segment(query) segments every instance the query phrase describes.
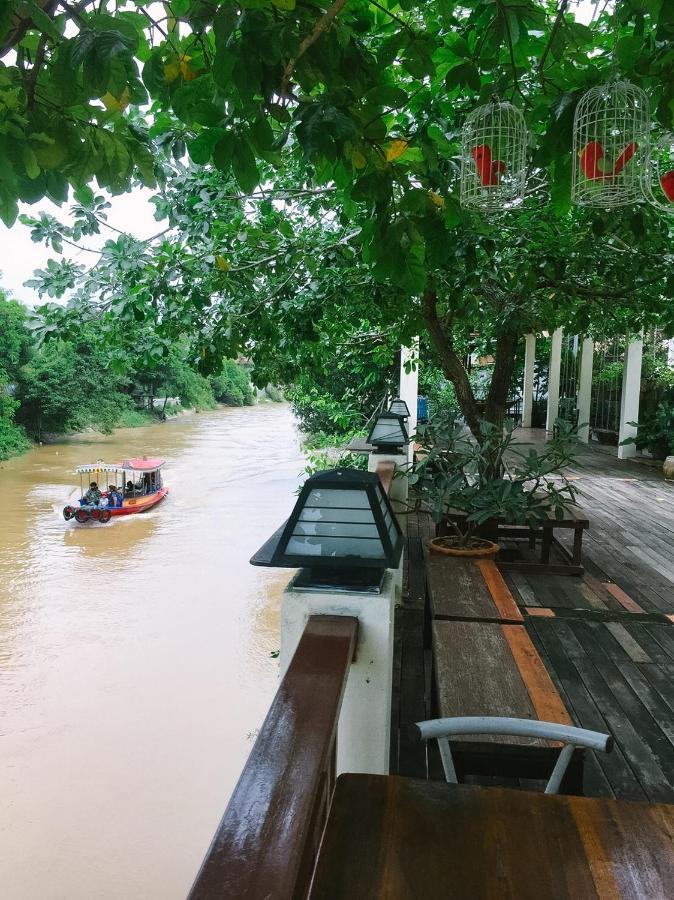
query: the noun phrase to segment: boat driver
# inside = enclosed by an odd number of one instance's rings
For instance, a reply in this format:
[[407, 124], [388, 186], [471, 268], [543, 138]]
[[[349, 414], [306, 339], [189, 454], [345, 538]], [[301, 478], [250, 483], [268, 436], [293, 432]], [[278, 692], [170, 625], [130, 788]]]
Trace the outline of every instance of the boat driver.
[[94, 480], [90, 485], [84, 496], [85, 503], [88, 505], [92, 505], [99, 506], [101, 499], [101, 492], [96, 482]]

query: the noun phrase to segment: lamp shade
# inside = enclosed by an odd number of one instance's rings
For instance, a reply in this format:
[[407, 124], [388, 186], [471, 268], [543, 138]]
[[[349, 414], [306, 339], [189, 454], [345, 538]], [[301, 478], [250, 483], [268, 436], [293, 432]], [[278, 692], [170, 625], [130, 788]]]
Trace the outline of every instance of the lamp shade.
[[388, 412], [405, 419], [410, 416], [410, 412], [406, 402], [400, 398], [394, 398], [391, 403]]
[[378, 449], [395, 451], [408, 443], [408, 434], [403, 421], [400, 416], [390, 412], [378, 414], [367, 439], [368, 443]]
[[251, 560], [252, 564], [296, 568], [371, 568], [382, 569], [397, 566], [400, 560], [403, 537], [388, 498], [376, 474], [349, 469], [335, 469], [316, 474], [306, 481], [288, 521], [266, 543]]

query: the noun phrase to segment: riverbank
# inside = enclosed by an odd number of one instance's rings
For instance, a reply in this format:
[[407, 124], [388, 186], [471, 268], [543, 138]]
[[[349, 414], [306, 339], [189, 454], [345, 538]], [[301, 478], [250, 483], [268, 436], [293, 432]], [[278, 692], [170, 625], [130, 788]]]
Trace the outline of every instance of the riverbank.
[[[78, 440], [94, 434], [103, 437], [113, 435], [123, 429], [136, 429], [180, 420], [194, 415], [206, 413], [219, 409], [234, 409], [241, 408], [239, 404], [216, 403], [211, 407], [184, 407], [180, 405], [172, 405], [164, 410], [157, 408], [152, 412], [145, 409], [131, 409], [123, 413], [119, 420], [108, 433], [92, 427], [70, 432], [45, 432], [40, 440], [34, 440], [26, 436], [26, 444], [17, 447], [17, 451], [0, 457], [0, 464], [9, 460], [19, 458], [39, 446], [50, 446]], [[261, 397], [253, 404], [244, 406], [248, 408], [260, 404], [270, 404], [283, 402]], [[165, 412], [165, 418], [161, 417]]]

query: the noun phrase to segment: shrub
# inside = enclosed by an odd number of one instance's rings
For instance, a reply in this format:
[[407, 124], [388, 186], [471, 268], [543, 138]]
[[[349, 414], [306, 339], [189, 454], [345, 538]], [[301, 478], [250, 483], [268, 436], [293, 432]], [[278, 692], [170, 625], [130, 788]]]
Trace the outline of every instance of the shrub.
[[19, 403], [8, 393], [8, 387], [0, 371], [0, 460], [6, 459], [19, 454], [28, 449], [30, 445], [23, 428], [15, 424], [14, 415]]
[[255, 396], [248, 372], [246, 368], [233, 360], [225, 360], [221, 373], [210, 377], [211, 387], [216, 401], [231, 406], [249, 406], [254, 404]]

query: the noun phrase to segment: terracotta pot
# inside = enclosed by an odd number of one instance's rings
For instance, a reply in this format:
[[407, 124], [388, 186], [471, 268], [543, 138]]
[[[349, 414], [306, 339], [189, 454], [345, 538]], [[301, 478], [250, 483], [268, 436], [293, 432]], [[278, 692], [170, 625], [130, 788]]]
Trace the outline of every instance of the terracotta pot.
[[432, 539], [429, 543], [429, 547], [431, 552], [443, 555], [465, 558], [477, 558], [497, 555], [501, 547], [496, 543], [482, 539], [475, 539], [480, 541], [480, 546], [472, 548], [465, 548], [452, 546], [450, 538], [445, 536]]

